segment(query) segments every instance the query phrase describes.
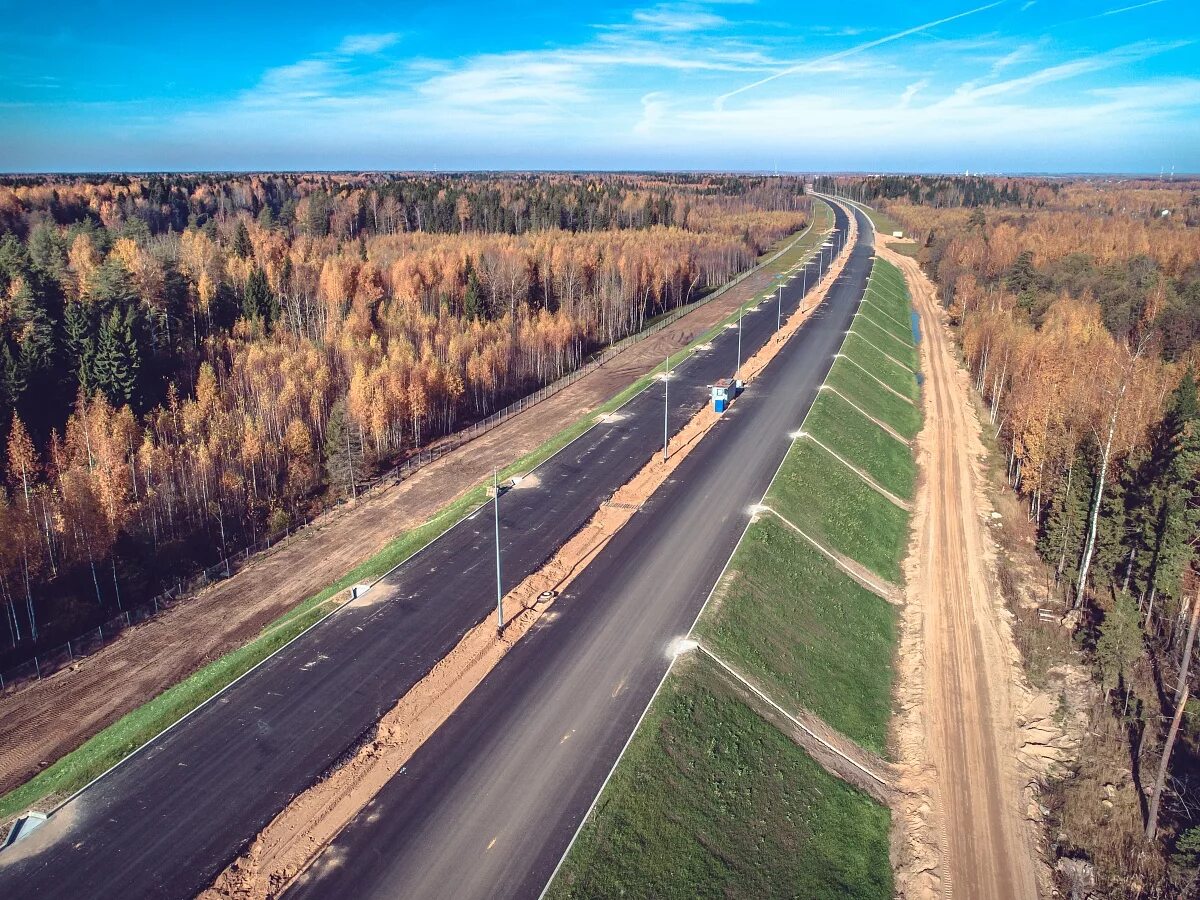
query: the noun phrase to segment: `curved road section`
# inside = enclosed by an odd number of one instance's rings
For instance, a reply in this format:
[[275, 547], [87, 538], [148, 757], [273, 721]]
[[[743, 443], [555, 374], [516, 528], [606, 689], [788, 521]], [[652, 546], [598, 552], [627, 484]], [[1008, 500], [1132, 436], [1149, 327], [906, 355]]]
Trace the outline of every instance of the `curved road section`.
[[[758, 500], [787, 449], [788, 437], [811, 403], [862, 295], [872, 256], [869, 224], [858, 212], [860, 242], [827, 300], [677, 471], [555, 604], [555, 612], [517, 646], [316, 864], [298, 892], [308, 896], [531, 896], [540, 891], [667, 667], [666, 643], [689, 627], [746, 523], [746, 506]], [[474, 626], [494, 610], [495, 580], [492, 520], [488, 510], [464, 520], [382, 580], [363, 601], [342, 608], [65, 803], [31, 836], [0, 854], [0, 896], [54, 898], [195, 897], [286, 804], [338, 761]], [[628, 401], [619, 420], [598, 424], [541, 466], [500, 501], [505, 592], [535, 570], [662, 446], [662, 395], [650, 389]], [[708, 400], [709, 384], [734, 372], [739, 336], [732, 328], [673, 370], [669, 427], [678, 430]], [[742, 359], [770, 339], [776, 321], [768, 304], [743, 318]], [[798, 279], [784, 287], [784, 314], [795, 309], [802, 296]], [[837, 228], [847, 227], [846, 211], [835, 206]]]

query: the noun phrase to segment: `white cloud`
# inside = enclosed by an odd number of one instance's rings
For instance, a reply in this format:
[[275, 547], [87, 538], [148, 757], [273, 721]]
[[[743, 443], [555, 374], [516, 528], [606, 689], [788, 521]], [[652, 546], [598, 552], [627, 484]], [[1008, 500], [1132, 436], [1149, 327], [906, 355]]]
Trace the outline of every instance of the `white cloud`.
[[349, 55], [372, 54], [377, 53], [395, 44], [401, 36], [397, 33], [382, 33], [378, 34], [370, 34], [350, 35], [343, 38], [336, 51], [340, 55]]

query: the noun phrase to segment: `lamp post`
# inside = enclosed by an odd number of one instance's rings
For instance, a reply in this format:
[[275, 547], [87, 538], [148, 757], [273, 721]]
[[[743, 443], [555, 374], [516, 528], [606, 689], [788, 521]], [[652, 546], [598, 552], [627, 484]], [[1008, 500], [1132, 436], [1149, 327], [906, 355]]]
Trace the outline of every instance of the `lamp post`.
[[664, 431], [663, 458], [664, 464], [668, 458], [668, 451], [669, 429], [668, 421], [669, 411], [669, 389], [670, 367], [670, 356], [668, 352], [666, 359], [664, 375]]
[[744, 304], [739, 308], [738, 331], [737, 358], [737, 366], [734, 375], [734, 380], [736, 381], [740, 372], [740, 364], [742, 356], [742, 320], [744, 313]]
[[501, 576], [500, 535], [499, 512], [498, 504], [499, 498], [498, 470], [494, 468], [494, 511], [495, 533], [496, 575], [497, 609], [497, 634], [502, 636], [504, 628], [502, 583]]

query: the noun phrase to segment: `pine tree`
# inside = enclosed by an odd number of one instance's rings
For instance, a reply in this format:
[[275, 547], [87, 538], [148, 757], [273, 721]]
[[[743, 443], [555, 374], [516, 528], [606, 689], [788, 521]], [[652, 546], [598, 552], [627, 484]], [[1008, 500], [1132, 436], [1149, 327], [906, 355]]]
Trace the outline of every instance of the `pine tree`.
[[1129, 678], [1130, 670], [1143, 651], [1143, 638], [1137, 606], [1131, 597], [1119, 592], [1100, 626], [1096, 649], [1096, 655], [1105, 688], [1110, 691], [1115, 690], [1123, 682], [1126, 687], [1126, 702], [1130, 694]]
[[1057, 580], [1073, 580], [1077, 572], [1076, 566], [1084, 539], [1089, 496], [1094, 482], [1085, 454], [1078, 454], [1053, 490], [1047, 492], [1048, 501], [1038, 540], [1038, 549], [1046, 562], [1055, 568]]
[[94, 386], [94, 364], [95, 342], [93, 335], [94, 328], [91, 315], [87, 306], [80, 302], [70, 302], [65, 306], [64, 329], [68, 353], [73, 362], [73, 371], [78, 385], [86, 394], [90, 394]]
[[469, 257], [466, 264], [467, 272], [464, 299], [464, 313], [469, 320], [490, 320], [491, 316], [487, 300], [480, 285], [478, 277]]
[[265, 273], [262, 269], [256, 266], [250, 273], [243, 296], [243, 316], [253, 321], [261, 321], [268, 332], [278, 313], [278, 303], [271, 289]]
[[141, 355], [135, 330], [136, 324], [136, 310], [128, 307], [123, 315], [119, 309], [113, 309], [103, 322], [95, 356], [94, 369], [96, 388], [103, 392], [114, 406], [136, 404], [138, 397], [138, 378], [141, 365]]
[[339, 496], [349, 496], [354, 500], [366, 482], [363, 445], [360, 431], [349, 419], [345, 399], [334, 402], [330, 409], [324, 446], [326, 469], [331, 489]]
[[1147, 554], [1148, 578], [1151, 592], [1173, 598], [1179, 598], [1182, 575], [1196, 557], [1195, 537], [1200, 530], [1200, 405], [1197, 401], [1197, 387], [1192, 372], [1187, 372], [1170, 399], [1167, 412], [1153, 433], [1150, 448], [1137, 473], [1134, 522], [1139, 542]]
[[232, 247], [232, 252], [237, 256], [246, 259], [251, 259], [253, 256], [253, 248], [248, 231], [244, 221], [239, 218], [235, 231]]

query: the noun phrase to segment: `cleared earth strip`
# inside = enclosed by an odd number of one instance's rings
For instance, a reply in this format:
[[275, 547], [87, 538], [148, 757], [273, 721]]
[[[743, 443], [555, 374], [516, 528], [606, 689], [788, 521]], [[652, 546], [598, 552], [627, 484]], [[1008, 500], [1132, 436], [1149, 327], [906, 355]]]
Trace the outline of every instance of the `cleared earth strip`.
[[[477, 625], [381, 719], [373, 734], [322, 780], [294, 799], [216, 879], [210, 889], [200, 896], [206, 900], [248, 900], [278, 896], [402, 768], [423, 742], [448, 718], [518, 640], [533, 629], [552, 609], [554, 597], [569, 585], [657, 489], [720, 418], [706, 405], [670, 440], [666, 462], [658, 455], [612, 496], [583, 528], [576, 532], [546, 565], [505, 596], [505, 608], [515, 610], [499, 637], [491, 616]], [[743, 381], [752, 382], [825, 297], [833, 279], [807, 297], [769, 342], [742, 365]]]

